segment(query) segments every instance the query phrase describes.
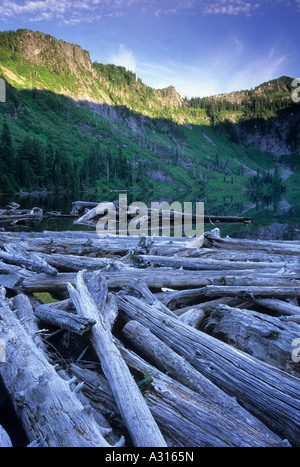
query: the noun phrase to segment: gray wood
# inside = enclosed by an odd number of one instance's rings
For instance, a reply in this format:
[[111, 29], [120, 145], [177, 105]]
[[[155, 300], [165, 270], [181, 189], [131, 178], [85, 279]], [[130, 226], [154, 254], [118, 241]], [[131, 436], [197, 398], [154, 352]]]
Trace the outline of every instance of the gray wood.
[[35, 308], [34, 313], [37, 318], [42, 322], [73, 332], [77, 334], [82, 335], [90, 330], [95, 323], [96, 322], [86, 318], [73, 313], [67, 312], [57, 307], [53, 307], [47, 304], [45, 305], [41, 305]]
[[9, 436], [2, 426], [0, 424], [0, 447], [6, 448], [8, 447], [12, 447], [12, 443], [10, 438]]
[[22, 266], [36, 272], [41, 273], [45, 273], [51, 275], [56, 275], [57, 270], [51, 266], [39, 256], [33, 253], [27, 252], [22, 246], [15, 244], [6, 244], [5, 247], [6, 251], [0, 250], [0, 257], [3, 261], [8, 263], [17, 265]]
[[236, 396], [240, 403], [257, 416], [266, 424], [296, 445], [300, 444], [300, 401], [298, 393], [299, 383], [298, 379], [251, 356], [202, 332], [184, 324], [177, 319], [167, 315], [153, 307], [146, 304], [135, 297], [117, 295], [119, 309], [123, 317], [128, 320], [136, 320], [148, 328], [174, 350], [184, 357], [199, 371], [209, 379], [230, 394]]
[[48, 362], [43, 353], [35, 344], [30, 336], [5, 301], [1, 297], [0, 312], [1, 325], [0, 336], [6, 342], [6, 362], [0, 365], [0, 374], [12, 401], [17, 415], [23, 426], [30, 442], [40, 440], [43, 446], [56, 447], [110, 447], [102, 435], [101, 430], [92, 416], [88, 414], [74, 392], [72, 392], [68, 383], [59, 377], [53, 365]]
[[300, 369], [299, 365], [293, 362], [291, 354], [291, 344], [299, 335], [300, 329], [298, 325], [293, 323], [284, 323], [277, 318], [273, 317], [251, 310], [246, 310], [230, 307], [226, 305], [218, 305], [211, 313], [203, 331], [232, 345], [269, 364], [299, 377]]
[[76, 283], [76, 289], [70, 284], [68, 288], [70, 296], [79, 315], [83, 316], [96, 322], [90, 333], [90, 339], [101, 363], [102, 369], [109, 383], [116, 400], [119, 410], [131, 436], [134, 445], [141, 447], [160, 447], [167, 446], [156, 423], [130, 372], [119, 351], [113, 341], [111, 330], [117, 311], [115, 300], [112, 296], [108, 295], [107, 284], [105, 279], [101, 277], [100, 273], [92, 273], [89, 277], [82, 271], [78, 273]]
[[300, 315], [300, 307], [282, 300], [274, 299], [256, 299], [254, 300], [255, 304], [262, 306], [275, 311], [284, 315]]

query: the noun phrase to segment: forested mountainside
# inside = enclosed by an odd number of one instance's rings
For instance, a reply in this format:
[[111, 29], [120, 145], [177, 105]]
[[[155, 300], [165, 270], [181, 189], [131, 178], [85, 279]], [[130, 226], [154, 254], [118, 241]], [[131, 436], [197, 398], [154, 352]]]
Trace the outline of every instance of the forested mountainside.
[[70, 44], [48, 35], [23, 29], [15, 31], [0, 32], [0, 76], [6, 81], [6, 102], [0, 104], [0, 192], [45, 190], [112, 189], [190, 189], [241, 188], [253, 185], [253, 177], [264, 177], [264, 183], [281, 190], [280, 170], [292, 171], [291, 186], [295, 186], [298, 180], [300, 149], [299, 122], [300, 118], [299, 105], [291, 101], [292, 77], [283, 77], [263, 84], [252, 90], [202, 98], [183, 99], [172, 85], [160, 91], [147, 86], [133, 73], [120, 66], [92, 63], [89, 53], [76, 44]]

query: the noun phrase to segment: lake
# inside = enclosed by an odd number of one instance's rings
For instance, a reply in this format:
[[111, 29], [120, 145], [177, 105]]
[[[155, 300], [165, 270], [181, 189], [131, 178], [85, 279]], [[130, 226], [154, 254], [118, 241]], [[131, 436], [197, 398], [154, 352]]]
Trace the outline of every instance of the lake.
[[[195, 190], [191, 191], [171, 191], [165, 192], [154, 192], [150, 191], [140, 192], [127, 192], [128, 205], [135, 201], [144, 202], [149, 208], [152, 201], [166, 201], [170, 203], [174, 201], [185, 202], [204, 202], [204, 214], [218, 216], [237, 216], [250, 217], [254, 221], [250, 224], [221, 225], [205, 224], [205, 231], [219, 226], [222, 238], [227, 235], [237, 238], [254, 238], [280, 240], [300, 240], [300, 191], [285, 193], [280, 199], [265, 199], [255, 203], [246, 191], [240, 190], [225, 190], [203, 192]], [[43, 209], [44, 214], [53, 211], [58, 211], [64, 214], [70, 214], [73, 201], [90, 201], [99, 202], [119, 200], [119, 191], [110, 191], [108, 192], [85, 192], [26, 195], [0, 196], [0, 209], [5, 208], [9, 202], [13, 201], [19, 204], [22, 209], [30, 209], [36, 207]], [[72, 218], [50, 218], [46, 215], [40, 224], [32, 223], [26, 226], [9, 226], [5, 224], [0, 225], [6, 230], [20, 230], [35, 231], [52, 230], [56, 231], [71, 230], [89, 230], [89, 228], [79, 225], [74, 225]]]

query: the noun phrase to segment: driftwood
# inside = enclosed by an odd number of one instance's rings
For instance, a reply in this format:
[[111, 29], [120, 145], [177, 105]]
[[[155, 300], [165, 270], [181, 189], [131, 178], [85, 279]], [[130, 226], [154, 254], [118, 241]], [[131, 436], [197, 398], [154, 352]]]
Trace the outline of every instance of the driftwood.
[[11, 244], [6, 244], [5, 247], [6, 251], [0, 250], [0, 256], [1, 260], [10, 264], [14, 264], [20, 266], [22, 266], [36, 272], [41, 273], [43, 272], [50, 275], [57, 275], [57, 270], [51, 266], [39, 256], [33, 253], [29, 253], [23, 248], [19, 245]]
[[6, 341], [6, 362], [0, 365], [0, 371], [1, 377], [8, 391], [17, 414], [22, 423], [30, 442], [39, 440], [43, 446], [60, 447], [64, 446], [75, 447], [110, 446], [103, 437], [101, 429], [96, 423], [93, 417], [86, 413], [84, 407], [70, 388], [68, 383], [59, 377], [53, 365], [48, 362], [43, 353], [35, 344], [30, 336], [4, 300], [2, 294], [0, 309], [1, 326], [0, 337]]
[[69, 289], [70, 296], [79, 314], [96, 322], [91, 331], [90, 336], [92, 344], [100, 360], [103, 371], [108, 380], [123, 419], [127, 427], [135, 446], [161, 447], [167, 446], [156, 423], [124, 361], [120, 353], [114, 344], [111, 332], [111, 328], [115, 320], [117, 311], [115, 299], [108, 295], [107, 285], [105, 280], [98, 273], [94, 273], [88, 278], [84, 274], [84, 270], [78, 273], [76, 284], [76, 289], [70, 284]]
[[12, 447], [12, 443], [9, 436], [2, 426], [0, 424], [0, 448], [3, 447]]
[[291, 303], [286, 302], [282, 300], [270, 299], [256, 299], [254, 300], [256, 304], [278, 312], [279, 313], [285, 315], [300, 315], [300, 307], [297, 306]]
[[17, 209], [18, 204], [16, 208], [11, 206], [8, 210], [0, 210], [0, 223], [7, 223], [13, 225], [21, 223], [25, 223], [33, 221], [39, 223], [43, 218], [43, 211], [39, 208], [35, 207], [30, 210], [21, 210]]
[[[167, 436], [177, 427], [177, 440], [184, 440], [182, 446], [270, 446], [276, 444], [283, 445], [282, 441], [234, 400], [203, 376], [182, 357], [173, 351], [146, 328], [136, 321], [129, 321], [123, 329], [124, 334], [134, 345], [138, 349], [159, 367], [163, 373], [145, 363], [139, 357], [124, 349], [123, 353], [128, 362], [144, 374], [151, 374], [151, 381], [149, 385], [153, 388], [146, 396], [148, 402], [162, 426], [166, 426]], [[184, 413], [184, 417], [180, 417], [180, 413]]]
[[120, 311], [125, 319], [136, 320], [147, 327], [174, 350], [185, 357], [190, 363], [204, 375], [228, 393], [236, 396], [240, 403], [262, 420], [276, 432], [282, 433], [299, 446], [300, 434], [300, 400], [298, 394], [299, 380], [276, 368], [266, 364], [202, 332], [184, 324], [177, 319], [167, 315], [152, 306], [149, 306], [135, 297], [126, 295], [118, 295], [117, 298]]
[[204, 331], [211, 335], [228, 343], [269, 364], [281, 369], [294, 375], [299, 374], [300, 370], [299, 365], [294, 362], [291, 357], [291, 345], [293, 341], [299, 337], [299, 325], [292, 323], [284, 323], [277, 318], [269, 316], [250, 310], [246, 310], [229, 307], [226, 305], [218, 305], [211, 313], [205, 326]]

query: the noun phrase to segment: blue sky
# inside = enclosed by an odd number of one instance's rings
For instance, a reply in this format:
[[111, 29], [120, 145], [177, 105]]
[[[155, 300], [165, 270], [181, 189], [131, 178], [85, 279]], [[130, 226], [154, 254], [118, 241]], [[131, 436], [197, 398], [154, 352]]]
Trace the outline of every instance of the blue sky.
[[300, 50], [299, 46], [300, 14], [300, 0], [104, 0], [0, 0], [0, 30], [24, 28], [41, 31], [69, 42], [75, 42], [90, 52], [92, 61], [122, 65], [136, 73], [146, 85], [158, 88], [174, 85], [182, 97], [203, 96], [252, 88], [265, 81], [285, 75], [299, 78]]

